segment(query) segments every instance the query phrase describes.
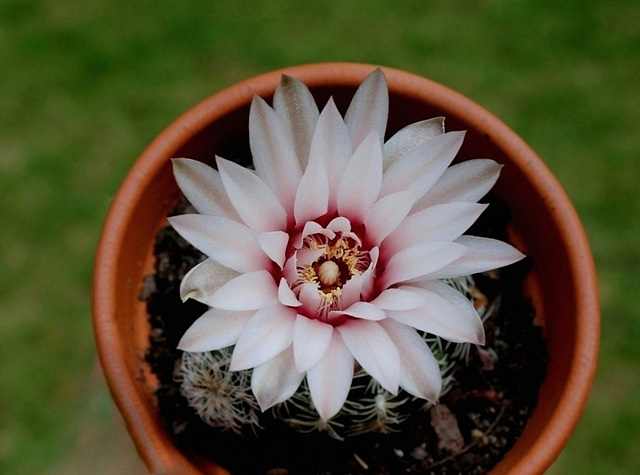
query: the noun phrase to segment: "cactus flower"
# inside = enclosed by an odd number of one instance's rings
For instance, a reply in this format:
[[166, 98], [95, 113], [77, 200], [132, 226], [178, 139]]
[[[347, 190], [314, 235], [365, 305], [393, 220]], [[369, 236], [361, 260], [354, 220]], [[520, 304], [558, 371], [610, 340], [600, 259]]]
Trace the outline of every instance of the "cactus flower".
[[463, 234], [486, 208], [477, 202], [497, 181], [501, 166], [489, 159], [474, 159], [450, 166], [463, 141], [464, 132], [444, 132], [444, 119], [438, 118], [411, 124], [384, 142], [388, 110], [388, 92], [384, 73], [378, 68], [360, 85], [343, 119], [331, 98], [320, 112], [306, 85], [293, 77], [283, 76], [270, 106], [257, 95], [251, 105], [249, 124], [250, 144], [255, 171], [216, 156], [217, 170], [197, 161], [182, 158], [172, 161], [178, 186], [199, 213], [170, 217], [170, 223], [185, 239], [209, 257], [186, 274], [180, 289], [183, 300], [192, 298], [210, 307], [185, 333], [178, 348], [190, 352], [203, 352], [233, 347], [230, 371], [252, 369], [251, 390], [263, 411], [292, 397], [305, 377], [313, 403], [321, 419], [327, 421], [340, 411], [349, 393], [355, 371], [363, 370], [393, 395], [401, 388], [416, 397], [436, 402], [442, 385], [440, 367], [421, 334], [433, 334], [450, 341], [484, 344], [484, 332], [481, 320], [468, 299], [441, 279], [464, 276], [508, 265], [524, 256], [505, 242]]

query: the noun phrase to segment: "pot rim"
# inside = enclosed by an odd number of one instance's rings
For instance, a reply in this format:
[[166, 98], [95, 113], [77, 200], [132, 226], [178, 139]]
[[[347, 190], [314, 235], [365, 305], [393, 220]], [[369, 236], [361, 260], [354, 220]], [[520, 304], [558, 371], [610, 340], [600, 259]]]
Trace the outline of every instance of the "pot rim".
[[[173, 445], [167, 434], [158, 430], [157, 416], [147, 407], [150, 401], [138, 392], [125, 360], [123, 343], [119, 337], [115, 286], [118, 281], [118, 262], [122, 246], [126, 245], [127, 229], [133, 218], [130, 204], [140, 199], [145, 192], [144, 183], [154, 177], [167, 162], [166, 151], [178, 149], [210, 122], [213, 116], [220, 117], [237, 109], [239, 104], [249, 104], [253, 95], [271, 96], [283, 73], [297, 77], [311, 89], [323, 84], [337, 84], [356, 87], [377, 66], [357, 63], [319, 63], [284, 68], [245, 80], [205, 99], [182, 115], [157, 136], [135, 163], [125, 178], [110, 207], [98, 245], [93, 275], [93, 322], [98, 354], [112, 394], [139, 452], [152, 471], [181, 470], [189, 471], [191, 464]], [[595, 374], [599, 346], [600, 320], [596, 273], [587, 238], [576, 212], [563, 189], [549, 170], [526, 143], [496, 117], [463, 95], [431, 80], [393, 68], [383, 67], [391, 91], [400, 90], [408, 97], [424, 97], [428, 90], [429, 100], [435, 106], [465, 117], [471, 126], [479, 130], [490, 130], [493, 137], [500, 137], [502, 148], [517, 167], [526, 172], [532, 185], [549, 208], [552, 222], [557, 228], [563, 243], [573, 242], [567, 249], [572, 275], [580, 275], [579, 299], [576, 310], [576, 342], [571, 360], [570, 382], [565, 385], [552, 417], [532, 445], [526, 457], [505, 456], [492, 473], [541, 473], [553, 463], [574, 430], [586, 403]]]

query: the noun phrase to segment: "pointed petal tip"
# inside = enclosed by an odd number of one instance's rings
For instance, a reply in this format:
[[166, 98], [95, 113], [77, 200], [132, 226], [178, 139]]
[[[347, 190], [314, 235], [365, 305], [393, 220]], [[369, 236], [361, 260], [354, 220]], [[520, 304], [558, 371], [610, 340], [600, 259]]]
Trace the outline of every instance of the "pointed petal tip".
[[304, 84], [301, 80], [295, 77], [285, 73], [281, 75], [280, 82], [280, 87], [285, 87], [291, 84]]
[[192, 299], [194, 299], [197, 297], [198, 293], [198, 291], [194, 289], [182, 294], [181, 295], [181, 299], [184, 304], [187, 300], [194, 298]]
[[251, 105], [253, 108], [254, 104], [262, 103], [266, 104], [266, 103], [263, 98], [259, 96], [260, 95], [253, 93]]
[[483, 346], [486, 344], [486, 340], [484, 330], [483, 330], [481, 335], [476, 344], [482, 346]]
[[175, 174], [176, 167], [177, 168], [179, 168], [184, 166], [191, 161], [196, 161], [194, 160], [189, 158], [183, 157], [172, 157], [170, 160]]
[[386, 85], [387, 81], [386, 76], [381, 66], [377, 66], [367, 77], [371, 77], [374, 78], [378, 80], [382, 80]]

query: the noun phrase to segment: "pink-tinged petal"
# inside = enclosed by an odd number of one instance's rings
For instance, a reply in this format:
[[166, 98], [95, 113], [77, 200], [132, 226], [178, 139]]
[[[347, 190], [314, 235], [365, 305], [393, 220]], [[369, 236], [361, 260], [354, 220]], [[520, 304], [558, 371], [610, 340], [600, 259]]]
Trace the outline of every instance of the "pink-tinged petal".
[[522, 259], [526, 256], [512, 246], [502, 241], [482, 237], [468, 236], [464, 235], [457, 239], [456, 243], [464, 246], [467, 250], [465, 254], [460, 258], [444, 267], [428, 277], [435, 279], [436, 278], [446, 278], [464, 276], [495, 269], [509, 265]]
[[324, 163], [320, 160], [315, 160], [312, 158], [300, 182], [295, 199], [293, 211], [296, 225], [300, 226], [303, 223], [317, 218], [327, 213], [329, 200], [329, 184]]
[[402, 157], [415, 148], [436, 136], [445, 133], [444, 122], [444, 117], [436, 117], [434, 118], [414, 123], [405, 127], [392, 136], [384, 145], [383, 150], [383, 170], [385, 170], [398, 159]]
[[281, 230], [285, 229], [287, 225], [287, 213], [279, 200], [266, 183], [259, 178], [254, 172], [230, 161], [217, 157], [217, 163], [224, 187], [227, 192], [232, 203], [244, 222], [252, 229], [262, 232]]
[[335, 233], [331, 230], [323, 227], [319, 224], [313, 221], [308, 221], [305, 225], [301, 234], [301, 240], [312, 234], [320, 234], [324, 235], [330, 239], [332, 239], [335, 237]]
[[371, 260], [369, 267], [360, 275], [362, 283], [361, 286], [361, 294], [365, 301], [371, 301], [374, 290], [374, 279], [377, 274], [377, 265], [379, 257], [379, 247], [373, 247], [370, 251], [369, 256]]
[[329, 312], [329, 317], [334, 318], [341, 315], [348, 315], [357, 318], [374, 321], [379, 321], [386, 318], [385, 312], [374, 304], [367, 302], [355, 302], [347, 308], [343, 310]]
[[315, 249], [302, 249], [296, 251], [297, 261], [298, 267], [306, 267], [314, 262], [323, 255], [327, 251], [323, 248]]
[[377, 381], [386, 389], [393, 394], [397, 394], [400, 378], [400, 359], [398, 351], [388, 334], [378, 322], [358, 319], [352, 319], [337, 327], [345, 344], [351, 353], [367, 373]]
[[363, 275], [362, 274], [358, 275], [355, 275], [344, 284], [342, 290], [342, 294], [340, 298], [340, 306], [343, 308], [347, 308], [357, 302], [361, 300], [362, 289], [363, 281]]
[[236, 312], [211, 308], [195, 321], [184, 334], [178, 345], [178, 349], [190, 352], [201, 352], [217, 350], [231, 346], [235, 344], [242, 331], [256, 311]]
[[395, 288], [390, 288], [379, 294], [371, 303], [384, 310], [407, 310], [419, 307], [422, 305], [423, 301], [416, 293]]
[[273, 102], [273, 109], [282, 117], [284, 127], [287, 131], [294, 146], [300, 165], [303, 171], [306, 167], [312, 138], [319, 116], [318, 108], [308, 88], [298, 79], [287, 75], [283, 75], [274, 95]]
[[330, 230], [336, 233], [342, 233], [343, 237], [347, 237], [353, 239], [360, 246], [362, 245], [362, 241], [356, 233], [351, 231], [351, 225], [350, 220], [342, 216], [338, 216], [330, 221], [330, 222], [327, 226], [327, 230]]
[[354, 367], [354, 358], [345, 345], [339, 333], [334, 331], [329, 346], [318, 363], [307, 371], [307, 379], [312, 401], [322, 420], [326, 421], [338, 413], [346, 401], [352, 382]]
[[330, 344], [333, 333], [333, 327], [318, 320], [310, 319], [301, 315], [297, 315], [293, 333], [293, 349], [295, 364], [298, 371], [303, 373], [316, 364], [325, 354]]
[[442, 379], [441, 372], [438, 362], [424, 340], [414, 329], [389, 319], [379, 323], [387, 332], [399, 352], [401, 369], [400, 386], [411, 395], [422, 398], [434, 403], [438, 400], [442, 387]]
[[265, 270], [260, 270], [243, 274], [231, 280], [224, 285], [209, 298], [203, 301], [210, 306], [222, 309], [233, 310], [255, 310], [278, 303], [278, 288], [271, 274]]
[[303, 304], [296, 298], [294, 291], [292, 291], [287, 282], [283, 277], [280, 281], [278, 289], [278, 296], [279, 302], [283, 305], [291, 307], [297, 307]]
[[414, 204], [413, 193], [409, 191], [400, 191], [386, 196], [377, 201], [368, 211], [364, 218], [364, 223], [368, 239], [375, 245], [379, 245], [388, 235], [392, 233], [405, 218]]
[[348, 163], [338, 189], [337, 206], [339, 214], [350, 219], [351, 223], [362, 223], [366, 212], [376, 200], [380, 191], [382, 176], [382, 160], [380, 144], [377, 136], [372, 133], [364, 139]]
[[413, 212], [439, 204], [450, 202], [476, 202], [486, 195], [496, 182], [503, 166], [490, 159], [473, 159], [456, 164], [447, 169], [440, 179], [414, 206]]
[[367, 77], [358, 88], [345, 115], [345, 121], [352, 139], [353, 149], [356, 149], [367, 136], [374, 130], [381, 144], [385, 135], [389, 106], [387, 82], [384, 74], [379, 67], [371, 73]]
[[257, 239], [260, 246], [266, 255], [282, 269], [284, 265], [286, 256], [286, 250], [289, 240], [289, 235], [283, 231], [274, 231], [260, 234]]
[[418, 244], [401, 250], [395, 254], [389, 259], [383, 275], [379, 279], [380, 288], [385, 289], [394, 284], [417, 278], [425, 275], [429, 275], [443, 268], [462, 256], [468, 249], [464, 246], [450, 242], [435, 241]]
[[342, 216], [339, 216], [331, 220], [331, 222], [327, 225], [327, 229], [337, 233], [339, 232], [345, 234], [351, 233], [351, 225], [350, 221], [346, 218]]
[[304, 374], [297, 371], [293, 360], [293, 352], [291, 346], [279, 354], [265, 363], [254, 368], [251, 377], [251, 388], [262, 411], [264, 411], [277, 404], [285, 401], [293, 396], [302, 381]]
[[303, 283], [298, 294], [298, 299], [302, 304], [302, 309], [304, 313], [311, 316], [316, 314], [323, 306], [324, 302], [318, 291], [318, 288], [316, 284], [308, 283]]
[[290, 245], [295, 249], [301, 249], [304, 239], [309, 236], [315, 234], [320, 234], [332, 239], [335, 237], [335, 232], [325, 228], [316, 222], [312, 221], [308, 221], [304, 226], [302, 232], [295, 235], [290, 238]]
[[200, 214], [220, 216], [239, 221], [239, 216], [231, 203], [223, 186], [221, 178], [217, 170], [199, 161], [182, 158], [172, 159], [174, 177], [178, 185], [185, 196]]
[[411, 190], [415, 195], [416, 201], [424, 195], [439, 179], [455, 157], [464, 139], [464, 132], [449, 132], [435, 137], [412, 150], [406, 155], [395, 161], [384, 173], [382, 182], [381, 197], [402, 190]]
[[[480, 318], [469, 300], [452, 288], [453, 292], [444, 293], [443, 289], [436, 284], [447, 285], [438, 281], [430, 281], [422, 285], [426, 288], [414, 286], [401, 286], [399, 289], [416, 292], [423, 300], [423, 305], [416, 309], [392, 311], [387, 311], [388, 317], [401, 323], [422, 331], [437, 335], [447, 340], [455, 342], [467, 342], [479, 344], [484, 344], [484, 330]], [[434, 292], [434, 288], [438, 290], [438, 293]], [[465, 299], [465, 303], [460, 299]]]
[[211, 259], [207, 259], [191, 269], [183, 278], [180, 285], [180, 295], [182, 300], [185, 301], [190, 298], [200, 302], [207, 300], [225, 284], [240, 275], [238, 272], [223, 266]]
[[285, 263], [282, 274], [289, 284], [292, 284], [298, 280], [297, 261], [297, 253], [294, 253]]
[[270, 266], [270, 260], [261, 248], [255, 232], [242, 224], [224, 217], [192, 214], [174, 216], [167, 219], [174, 229], [191, 244], [211, 258], [223, 265], [239, 272], [249, 272]]
[[457, 239], [474, 223], [488, 205], [473, 203], [453, 202], [434, 206], [420, 211], [407, 217], [384, 242], [385, 252], [391, 255], [401, 249], [426, 241], [449, 241]]
[[337, 189], [353, 151], [351, 138], [343, 119], [336, 107], [331, 97], [320, 115], [314, 135], [309, 156], [309, 165], [320, 162], [324, 164], [328, 189], [328, 203], [330, 211], [335, 211], [337, 204]]
[[291, 345], [293, 338], [293, 331], [296, 315], [296, 311], [278, 304], [258, 310], [251, 318], [244, 328], [237, 341], [234, 349], [229, 369], [233, 371], [248, 369], [258, 366], [273, 358]]
[[263, 99], [256, 95], [252, 100], [249, 122], [249, 139], [256, 173], [271, 189], [276, 195], [289, 214], [293, 213], [293, 205], [302, 173], [301, 167], [288, 131], [282, 119]]

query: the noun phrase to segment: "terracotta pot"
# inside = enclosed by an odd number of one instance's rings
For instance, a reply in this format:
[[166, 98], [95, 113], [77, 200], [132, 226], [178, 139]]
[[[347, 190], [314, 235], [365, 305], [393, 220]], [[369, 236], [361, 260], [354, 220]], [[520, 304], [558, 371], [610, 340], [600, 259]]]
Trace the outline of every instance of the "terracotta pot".
[[[518, 136], [495, 117], [465, 97], [429, 80], [401, 71], [385, 68], [390, 90], [389, 130], [394, 131], [409, 123], [435, 116], [446, 116], [447, 130], [468, 130], [459, 158], [489, 157], [506, 165], [494, 190], [512, 209], [512, 241], [534, 261], [534, 269], [525, 282], [524, 293], [531, 297], [548, 343], [549, 358], [546, 378], [539, 391], [538, 403], [520, 439], [492, 473], [540, 473], [550, 466], [566, 443], [584, 408], [595, 372], [599, 342], [599, 310], [595, 270], [583, 228], [569, 200], [553, 176], [537, 156]], [[359, 64], [321, 64], [296, 67], [265, 74], [241, 83], [203, 101], [172, 124], [144, 151], [127, 176], [112, 204], [100, 241], [95, 265], [93, 313], [98, 352], [111, 392], [139, 452], [152, 472], [227, 472], [206, 461], [189, 459], [174, 447], [160, 417], [153, 394], [155, 379], [144, 362], [149, 330], [145, 304], [138, 299], [144, 275], [152, 273], [154, 237], [180, 196], [170, 165], [170, 158], [183, 156], [211, 162], [215, 154], [227, 156], [236, 144], [247, 141], [249, 105], [254, 94], [267, 98], [272, 95], [282, 73], [296, 76], [308, 85], [322, 105], [332, 94], [343, 113], [357, 87], [374, 66]]]

